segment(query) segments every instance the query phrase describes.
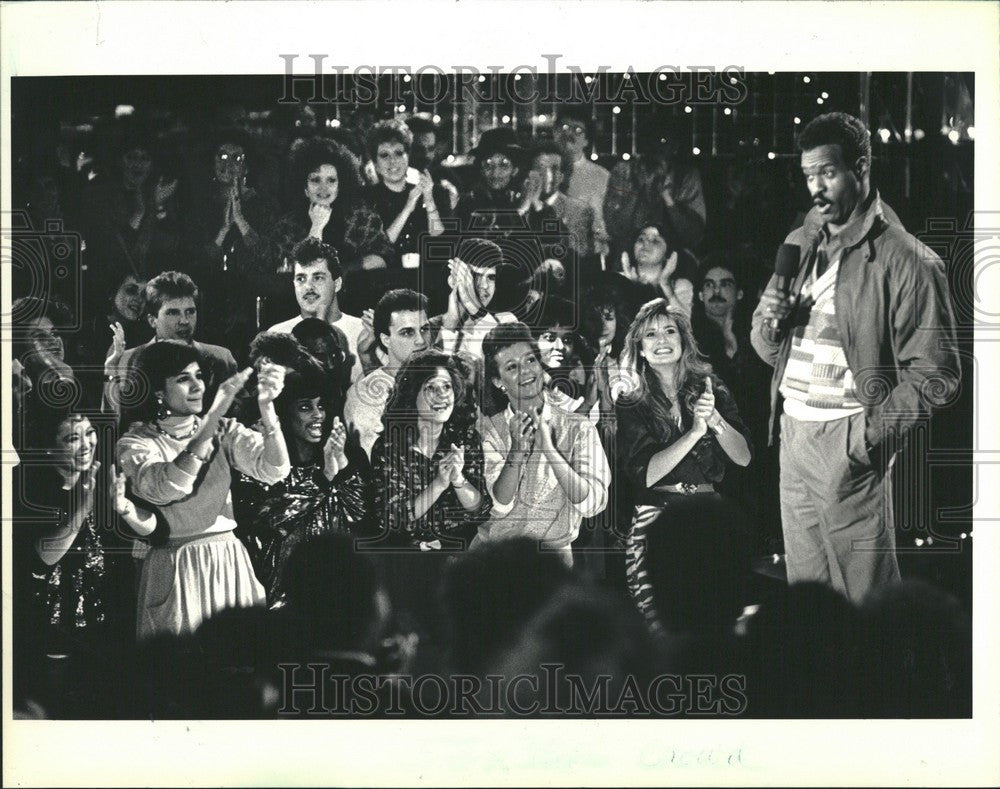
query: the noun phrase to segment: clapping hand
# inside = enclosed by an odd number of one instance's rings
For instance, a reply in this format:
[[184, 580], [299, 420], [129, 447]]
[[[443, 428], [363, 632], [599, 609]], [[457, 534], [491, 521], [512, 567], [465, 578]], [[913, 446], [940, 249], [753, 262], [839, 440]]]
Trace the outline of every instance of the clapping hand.
[[433, 201], [433, 191], [434, 183], [432, 177], [426, 169], [420, 175], [418, 183], [418, 187], [425, 200]]
[[544, 451], [548, 451], [555, 448], [555, 442], [553, 428], [549, 418], [545, 413], [543, 407], [535, 407], [530, 414], [530, 417], [535, 429], [537, 437], [540, 442], [540, 448]]
[[248, 367], [229, 378], [220, 385], [210, 409], [210, 414], [221, 417], [228, 411], [238, 393], [242, 390], [253, 371], [253, 367]]
[[285, 369], [282, 365], [275, 364], [265, 357], [261, 361], [258, 373], [258, 403], [262, 406], [273, 402], [281, 393], [284, 387]]
[[508, 420], [508, 426], [511, 438], [511, 453], [530, 453], [533, 446], [536, 429], [535, 424], [529, 415], [523, 412], [515, 412]]
[[704, 435], [708, 428], [708, 422], [712, 417], [715, 411], [715, 400], [712, 385], [711, 377], [706, 377], [705, 382], [705, 389], [701, 396], [695, 401], [693, 409], [694, 424], [693, 428], [699, 435]]
[[413, 211], [423, 196], [423, 193], [419, 185], [412, 187], [408, 193], [407, 197], [406, 208], [407, 211]]
[[[474, 277], [468, 264], [456, 257], [449, 260], [449, 284], [452, 289], [452, 294], [456, 296], [458, 305], [471, 314], [478, 312], [480, 308], [478, 297], [476, 293]], [[449, 307], [450, 312], [452, 304], [450, 298]]]
[[465, 456], [465, 451], [464, 447], [459, 447], [454, 444], [450, 445], [451, 451], [450, 455], [452, 456], [450, 481], [453, 486], [462, 487], [465, 482], [463, 475]]
[[324, 446], [324, 474], [330, 481], [348, 466], [348, 460], [345, 454], [345, 449], [347, 437], [347, 429], [338, 416], [334, 417], [331, 432]]
[[110, 348], [104, 364], [105, 375], [113, 375], [125, 350], [125, 337], [123, 327], [117, 321], [109, 325], [113, 335], [112, 344]]
[[135, 504], [126, 496], [126, 479], [124, 474], [119, 474], [113, 466], [110, 471], [110, 482], [109, 486], [111, 499], [113, 507], [116, 513], [123, 517], [136, 516]]

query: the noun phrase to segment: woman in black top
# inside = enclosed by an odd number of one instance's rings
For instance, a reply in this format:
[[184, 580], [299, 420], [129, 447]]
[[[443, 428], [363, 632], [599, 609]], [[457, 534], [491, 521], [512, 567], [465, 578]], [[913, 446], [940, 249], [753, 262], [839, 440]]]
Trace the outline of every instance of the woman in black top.
[[414, 136], [402, 121], [386, 120], [376, 124], [368, 135], [367, 144], [379, 181], [366, 189], [366, 199], [381, 219], [387, 236], [401, 259], [403, 255], [420, 253], [422, 241], [428, 237], [439, 236], [445, 231], [440, 212], [444, 209], [450, 214], [450, 204], [446, 190], [435, 185], [428, 171], [419, 174], [417, 183], [408, 181], [409, 154]]
[[394, 263], [396, 253], [385, 234], [381, 218], [363, 201], [362, 184], [357, 163], [349, 151], [333, 141], [317, 138], [300, 144], [293, 154], [291, 183], [299, 205], [279, 219], [269, 233], [278, 264], [291, 264], [293, 246], [310, 235], [334, 247], [344, 270], [349, 272], [361, 269], [383, 268]]
[[626, 542], [626, 574], [630, 591], [650, 625], [656, 627], [656, 614], [644, 571], [646, 526], [682, 496], [699, 495], [717, 497], [714, 485], [722, 479], [728, 462], [746, 466], [752, 458], [747, 430], [742, 424], [730, 393], [712, 373], [711, 366], [701, 359], [686, 314], [661, 298], [643, 305], [629, 329], [623, 355], [623, 367], [630, 380], [630, 390], [619, 397], [616, 408], [621, 479], [631, 480], [634, 509], [632, 527]]

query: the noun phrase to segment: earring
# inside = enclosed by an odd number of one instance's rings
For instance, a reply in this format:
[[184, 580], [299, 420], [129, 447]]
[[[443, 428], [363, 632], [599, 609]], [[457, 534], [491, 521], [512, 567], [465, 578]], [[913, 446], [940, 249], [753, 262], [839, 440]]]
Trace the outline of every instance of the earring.
[[171, 413], [159, 395], [156, 396], [157, 406], [157, 419], [162, 419], [168, 417]]

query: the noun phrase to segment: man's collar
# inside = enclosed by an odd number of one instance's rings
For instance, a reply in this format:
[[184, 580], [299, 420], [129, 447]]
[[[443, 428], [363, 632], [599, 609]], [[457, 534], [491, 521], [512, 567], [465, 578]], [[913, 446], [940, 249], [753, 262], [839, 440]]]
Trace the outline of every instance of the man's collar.
[[[877, 189], [872, 188], [868, 197], [868, 206], [864, 211], [846, 224], [837, 235], [837, 241], [842, 247], [847, 248], [857, 245], [868, 235], [877, 220], [885, 221], [884, 212], [881, 199]], [[807, 238], [814, 238], [824, 231], [825, 224], [820, 215], [818, 209], [814, 206], [806, 216], [803, 226]]]

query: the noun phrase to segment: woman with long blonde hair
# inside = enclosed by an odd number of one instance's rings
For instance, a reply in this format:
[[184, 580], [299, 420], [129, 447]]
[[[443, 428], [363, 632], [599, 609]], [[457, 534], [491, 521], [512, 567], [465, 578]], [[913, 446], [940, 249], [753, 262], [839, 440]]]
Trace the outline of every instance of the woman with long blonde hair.
[[733, 398], [699, 353], [687, 315], [664, 299], [656, 299], [642, 306], [627, 333], [622, 358], [624, 390], [617, 400], [617, 443], [622, 472], [619, 478], [631, 482], [634, 507], [631, 529], [626, 540], [626, 576], [630, 592], [652, 628], [658, 628], [657, 613], [652, 604], [652, 591], [645, 579], [645, 528], [663, 511], [689, 495], [719, 498], [714, 485], [722, 480], [728, 462], [746, 466], [752, 459], [748, 432], [740, 420]]

